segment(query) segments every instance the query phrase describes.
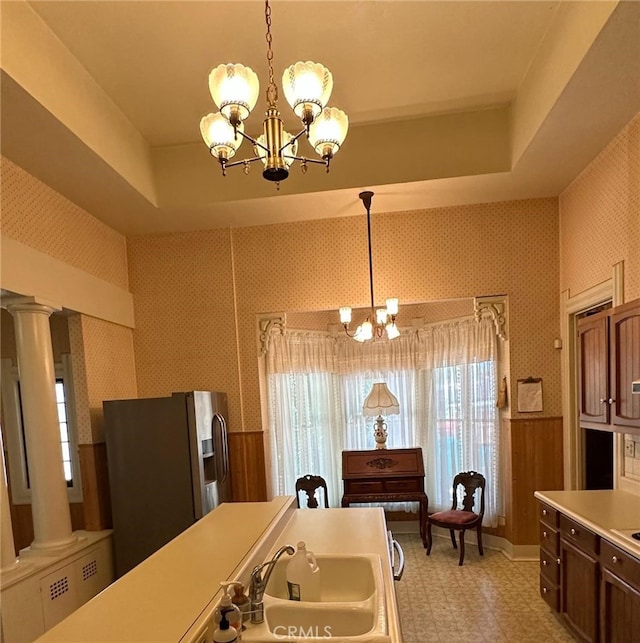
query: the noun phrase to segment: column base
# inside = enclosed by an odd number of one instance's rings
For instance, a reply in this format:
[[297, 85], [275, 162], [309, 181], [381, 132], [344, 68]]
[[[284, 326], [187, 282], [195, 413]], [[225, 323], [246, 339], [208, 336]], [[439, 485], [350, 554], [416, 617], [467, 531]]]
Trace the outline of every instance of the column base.
[[67, 538], [38, 543], [32, 542], [30, 546], [20, 550], [19, 554], [21, 558], [24, 557], [39, 557], [58, 556], [63, 555], [79, 546], [83, 546], [83, 542], [87, 537], [79, 537], [75, 533]]

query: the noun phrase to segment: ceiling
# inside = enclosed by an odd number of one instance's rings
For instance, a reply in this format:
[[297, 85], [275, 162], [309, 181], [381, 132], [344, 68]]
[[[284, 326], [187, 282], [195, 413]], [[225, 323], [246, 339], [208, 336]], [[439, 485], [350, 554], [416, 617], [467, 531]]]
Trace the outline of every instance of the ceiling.
[[[394, 211], [512, 199], [557, 196], [640, 108], [640, 2], [484, 1], [272, 0], [273, 51], [277, 85], [284, 68], [299, 59], [323, 62], [334, 74], [334, 91], [329, 103], [347, 112], [351, 128], [327, 175], [321, 166], [311, 166], [304, 176], [296, 166], [279, 188], [261, 178], [261, 169], [255, 165], [248, 176], [235, 167], [224, 177], [199, 136], [199, 119], [215, 108], [207, 89], [208, 70], [222, 62], [241, 62], [257, 71], [263, 96], [267, 78], [264, 3], [256, 0], [14, 1], [0, 2], [2, 37], [2, 154], [125, 235], [201, 229], [364, 214], [357, 194], [363, 189], [375, 190], [373, 211]], [[249, 134], [259, 134], [266, 102], [262, 98], [244, 128]], [[278, 103], [288, 131], [299, 130], [283, 95]], [[237, 156], [252, 156], [246, 142]], [[300, 153], [314, 155], [303, 140]]]

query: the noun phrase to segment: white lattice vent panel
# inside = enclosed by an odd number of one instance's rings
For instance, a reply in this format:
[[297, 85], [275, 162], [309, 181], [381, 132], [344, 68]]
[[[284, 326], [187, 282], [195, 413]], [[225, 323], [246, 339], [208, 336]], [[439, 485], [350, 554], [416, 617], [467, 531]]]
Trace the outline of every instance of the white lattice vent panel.
[[50, 628], [76, 609], [77, 605], [77, 583], [74, 577], [74, 572], [73, 565], [70, 564], [40, 579], [40, 588], [42, 600], [45, 629]]
[[81, 605], [90, 599], [105, 588], [113, 579], [113, 572], [110, 554], [110, 550], [104, 546], [95, 548], [74, 562], [78, 582], [78, 596]]

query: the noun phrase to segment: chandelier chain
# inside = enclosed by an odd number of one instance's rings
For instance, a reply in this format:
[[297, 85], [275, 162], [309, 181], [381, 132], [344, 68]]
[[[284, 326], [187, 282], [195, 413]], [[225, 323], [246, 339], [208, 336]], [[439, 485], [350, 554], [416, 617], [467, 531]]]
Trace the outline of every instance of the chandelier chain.
[[271, 29], [271, 8], [268, 0], [265, 0], [265, 18], [267, 29], [266, 33], [267, 51], [267, 57], [269, 76], [269, 83], [266, 92], [267, 101], [270, 107], [275, 107], [278, 96], [278, 91], [274, 80], [273, 63], [272, 38]]

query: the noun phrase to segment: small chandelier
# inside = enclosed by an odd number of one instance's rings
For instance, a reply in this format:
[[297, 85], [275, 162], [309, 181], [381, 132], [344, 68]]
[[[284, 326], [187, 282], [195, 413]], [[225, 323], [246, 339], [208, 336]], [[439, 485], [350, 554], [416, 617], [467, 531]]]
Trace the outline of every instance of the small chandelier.
[[[205, 143], [221, 166], [223, 177], [230, 166], [243, 165], [245, 174], [249, 173], [251, 163], [260, 159], [264, 163], [263, 178], [278, 183], [288, 178], [290, 165], [296, 160], [300, 162], [302, 173], [306, 172], [308, 163], [324, 164], [328, 173], [331, 160], [344, 141], [348, 128], [348, 116], [340, 109], [326, 106], [333, 87], [332, 73], [321, 64], [309, 61], [294, 63], [283, 72], [282, 83], [286, 99], [303, 124], [302, 130], [294, 135], [285, 131], [277, 106], [278, 89], [274, 81], [270, 4], [265, 0], [267, 58], [269, 77], [266, 93], [268, 106], [262, 134], [256, 139], [244, 133], [244, 122], [257, 102], [259, 87], [258, 77], [252, 69], [239, 64], [220, 64], [209, 73], [209, 91], [220, 112], [207, 114], [200, 120], [200, 130]], [[243, 139], [247, 139], [253, 146], [255, 156], [244, 160], [228, 162], [236, 153]], [[321, 160], [297, 155], [298, 139], [304, 134]]]
[[397, 298], [386, 299], [386, 307], [378, 309], [374, 308], [374, 294], [372, 260], [370, 212], [371, 201], [374, 193], [370, 191], [364, 191], [358, 194], [366, 209], [367, 215], [368, 247], [370, 291], [370, 307], [371, 313], [363, 323], [357, 327], [353, 335], [349, 331], [349, 325], [351, 321], [352, 311], [351, 307], [343, 307], [339, 308], [340, 320], [347, 335], [360, 342], [368, 341], [376, 337], [381, 338], [386, 334], [387, 339], [393, 339], [399, 336], [400, 332], [396, 324], [399, 303]]

